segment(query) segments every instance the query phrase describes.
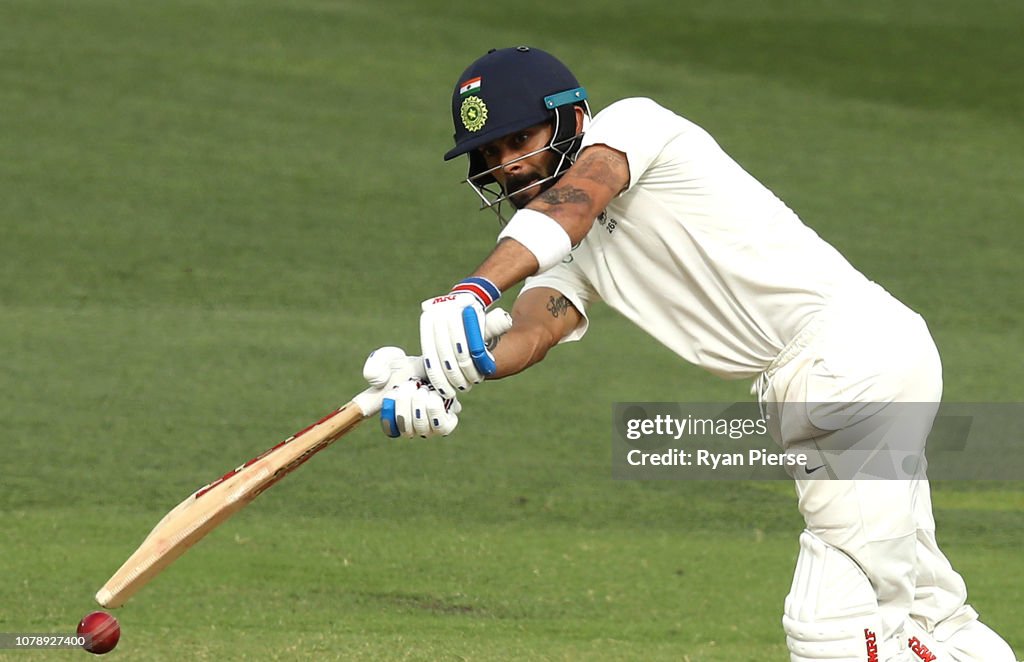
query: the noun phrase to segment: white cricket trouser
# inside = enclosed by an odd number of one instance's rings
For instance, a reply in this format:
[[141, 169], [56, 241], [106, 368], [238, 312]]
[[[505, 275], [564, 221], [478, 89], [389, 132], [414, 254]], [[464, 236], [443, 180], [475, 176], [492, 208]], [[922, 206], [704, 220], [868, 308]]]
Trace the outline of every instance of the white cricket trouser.
[[[926, 414], [908, 417], [899, 433], [904, 442], [922, 451], [942, 394], [941, 364], [937, 350], [923, 319], [875, 284], [826, 308], [782, 353], [756, 385], [774, 437], [788, 453], [813, 448], [841, 436], [841, 440], [855, 439], [859, 425], [869, 431], [873, 416], [884, 410], [887, 403], [922, 403]], [[911, 615], [928, 629], [965, 608], [966, 586], [937, 546], [928, 480], [923, 478], [906, 480], [810, 480], [798, 467], [794, 473], [799, 506], [808, 530], [824, 542], [844, 552], [860, 566], [876, 592], [882, 626], [880, 638], [885, 650], [900, 650], [904, 647], [891, 642]], [[853, 404], [863, 418], [844, 416], [845, 429], [836, 430], [832, 424], [836, 403]]]

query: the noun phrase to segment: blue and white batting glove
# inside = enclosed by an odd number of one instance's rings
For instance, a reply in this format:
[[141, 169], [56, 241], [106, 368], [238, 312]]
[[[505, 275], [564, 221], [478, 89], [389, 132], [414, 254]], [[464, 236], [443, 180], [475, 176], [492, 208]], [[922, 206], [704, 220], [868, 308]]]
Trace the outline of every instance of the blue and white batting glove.
[[443, 399], [432, 386], [412, 378], [387, 393], [383, 400], [380, 416], [383, 432], [390, 437], [410, 437], [417, 436], [423, 438], [448, 435], [456, 428], [461, 405], [456, 398]]
[[[459, 392], [468, 390], [496, 371], [494, 359], [485, 342], [485, 311], [502, 296], [500, 290], [486, 278], [470, 277], [456, 284], [448, 294], [426, 300], [421, 304], [420, 335], [425, 372], [429, 381], [443, 398], [453, 398]], [[495, 335], [503, 333], [507, 326]]]

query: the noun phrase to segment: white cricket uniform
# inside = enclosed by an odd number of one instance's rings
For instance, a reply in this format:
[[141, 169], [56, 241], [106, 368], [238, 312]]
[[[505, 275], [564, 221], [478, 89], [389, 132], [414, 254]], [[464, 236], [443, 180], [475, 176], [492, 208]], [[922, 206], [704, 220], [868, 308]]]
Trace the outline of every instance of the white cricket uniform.
[[[645, 98], [618, 101], [596, 115], [584, 134], [582, 147], [603, 144], [627, 155], [630, 177], [628, 188], [612, 200], [587, 235], [564, 262], [527, 280], [522, 291], [543, 286], [560, 291], [583, 314], [583, 322], [561, 341], [577, 341], [587, 332], [587, 307], [598, 300], [605, 302], [686, 360], [726, 379], [757, 377], [756, 391], [774, 421], [772, 434], [787, 451], [801, 450], [832, 432], [808, 403], [859, 402], [869, 414], [875, 402], [940, 402], [941, 368], [933, 341], [922, 319], [862, 274], [799, 219], [792, 210], [728, 156], [704, 129]], [[952, 615], [965, 613], [966, 588], [935, 544], [927, 481], [875, 481], [803, 480], [796, 476], [799, 504], [810, 532], [856, 559], [875, 587], [883, 624], [883, 654], [900, 649], [893, 641], [910, 615], [931, 626]], [[923, 446], [932, 420], [913, 432]]]
[[[595, 117], [583, 138], [583, 147], [602, 143], [628, 155], [630, 176], [629, 189], [614, 199], [567, 261], [528, 281], [523, 288], [546, 286], [560, 290], [585, 315], [590, 301], [603, 300], [688, 361], [726, 378], [749, 378], [764, 371], [799, 331], [833, 298], [845, 291], [869, 287], [869, 282], [842, 255], [801, 222], [794, 212], [730, 158], [704, 129], [647, 99], [627, 99], [613, 104]], [[564, 340], [578, 340], [586, 332], [586, 322]]]

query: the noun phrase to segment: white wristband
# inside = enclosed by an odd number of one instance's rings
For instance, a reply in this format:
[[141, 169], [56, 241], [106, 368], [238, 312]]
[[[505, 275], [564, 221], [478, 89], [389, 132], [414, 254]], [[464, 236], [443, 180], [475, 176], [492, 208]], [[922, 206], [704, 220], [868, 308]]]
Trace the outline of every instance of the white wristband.
[[521, 209], [516, 212], [499, 235], [498, 240], [512, 238], [528, 249], [535, 257], [540, 265], [537, 273], [543, 272], [561, 262], [572, 251], [571, 239], [563, 227], [551, 217], [541, 212], [529, 209]]

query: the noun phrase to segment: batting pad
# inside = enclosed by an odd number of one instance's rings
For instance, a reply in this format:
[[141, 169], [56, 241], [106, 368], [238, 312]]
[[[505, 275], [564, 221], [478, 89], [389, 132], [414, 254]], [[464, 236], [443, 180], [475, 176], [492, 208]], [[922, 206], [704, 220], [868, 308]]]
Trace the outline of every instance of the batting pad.
[[866, 575], [849, 556], [824, 542], [807, 530], [800, 535], [800, 549], [790, 593], [786, 598], [783, 619], [791, 662], [812, 662], [826, 660], [833, 662], [886, 662], [897, 659], [894, 655], [897, 651], [888, 651], [882, 655], [882, 622], [875, 593]]
[[[995, 632], [979, 620], [977, 611], [966, 605], [946, 620], [937, 625], [933, 634], [938, 647], [945, 650], [951, 662], [1015, 662], [1018, 658], [1008, 644]], [[948, 658], [939, 656], [936, 661], [943, 662]]]

